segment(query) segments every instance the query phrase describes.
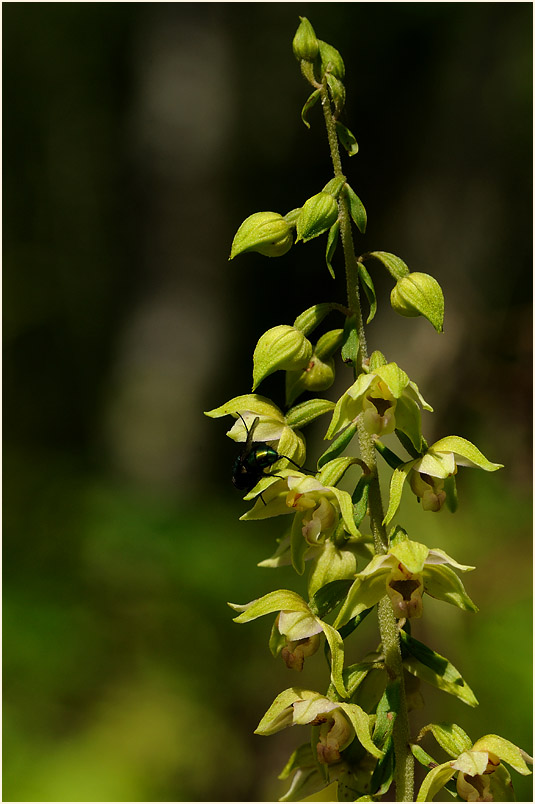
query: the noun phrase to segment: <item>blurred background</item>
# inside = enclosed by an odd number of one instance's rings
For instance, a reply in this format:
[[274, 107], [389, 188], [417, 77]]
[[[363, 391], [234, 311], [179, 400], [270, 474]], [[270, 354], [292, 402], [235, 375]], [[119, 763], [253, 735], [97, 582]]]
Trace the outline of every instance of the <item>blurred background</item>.
[[[272, 551], [286, 524], [278, 519], [259, 524], [237, 522], [246, 507], [229, 480], [236, 447], [225, 435], [229, 422], [204, 418], [203, 412], [250, 390], [253, 346], [266, 328], [291, 321], [314, 302], [344, 299], [343, 265], [337, 253], [335, 282], [325, 269], [323, 237], [274, 261], [252, 253], [228, 263], [231, 238], [244, 218], [257, 210], [289, 211], [325, 185], [331, 170], [319, 106], [310, 114], [311, 132], [299, 120], [308, 92], [290, 48], [300, 14], [310, 17], [318, 36], [340, 49], [346, 64], [348, 96], [346, 122], [356, 135], [361, 152], [345, 164], [348, 178], [368, 209], [369, 227], [356, 248], [391, 251], [440, 281], [446, 297], [445, 333], [437, 336], [426, 320], [396, 317], [387, 301], [392, 279], [373, 265], [380, 310], [369, 328], [369, 343], [405, 368], [437, 412], [423, 415], [428, 441], [454, 433], [473, 441], [504, 469], [494, 474], [460, 470], [458, 513], [423, 514], [407, 492], [399, 519], [414, 538], [479, 568], [464, 580], [481, 613], [473, 616], [426, 599], [426, 616], [412, 631], [459, 667], [481, 702], [477, 711], [426, 687], [427, 714], [413, 713], [415, 730], [431, 720], [455, 719], [474, 739], [493, 731], [530, 750], [532, 710], [531, 505], [532, 7], [525, 3], [10, 3], [3, 7], [4, 190], [4, 801], [249, 801], [278, 799], [288, 785], [275, 779], [291, 751], [306, 738], [294, 729], [266, 739], [252, 732], [277, 693], [293, 684], [326, 688], [327, 669], [318, 655], [298, 677], [268, 654], [269, 618], [236, 626], [225, 601], [244, 603], [276, 587], [301, 588], [290, 571], [256, 568]], [[378, 642], [370, 617], [352, 641], [348, 658], [355, 660]], [[318, 457], [326, 422], [308, 430], [309, 456]], [[277, 373], [259, 389], [282, 405], [282, 377]], [[335, 401], [351, 380], [343, 366], [328, 396]], [[518, 800], [531, 800], [530, 782], [515, 775]]]

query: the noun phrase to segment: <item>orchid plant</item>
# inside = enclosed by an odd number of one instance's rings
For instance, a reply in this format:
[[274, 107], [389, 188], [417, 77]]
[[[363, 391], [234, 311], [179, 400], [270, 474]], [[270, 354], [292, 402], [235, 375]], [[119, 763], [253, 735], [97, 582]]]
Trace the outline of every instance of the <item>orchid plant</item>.
[[[473, 691], [449, 660], [411, 635], [411, 619], [425, 617], [425, 594], [468, 612], [478, 611], [458, 575], [472, 570], [436, 546], [431, 548], [411, 538], [395, 519], [406, 482], [426, 513], [457, 507], [456, 476], [459, 465], [495, 472], [502, 465], [490, 462], [470, 440], [451, 434], [429, 446], [422, 432], [422, 411], [433, 412], [412, 379], [378, 350], [369, 355], [361, 296], [368, 300], [367, 325], [375, 316], [377, 300], [370, 267], [387, 269], [394, 281], [390, 299], [393, 310], [406, 317], [424, 316], [438, 333], [443, 330], [444, 302], [440, 284], [427, 273], [411, 272], [403, 260], [391, 253], [375, 251], [356, 256], [353, 227], [362, 234], [366, 228], [366, 210], [341, 169], [340, 145], [352, 158], [358, 151], [357, 139], [341, 120], [346, 98], [344, 61], [337, 49], [317, 38], [309, 20], [302, 18], [292, 48], [311, 91], [300, 115], [308, 128], [310, 111], [318, 101], [323, 111], [334, 174], [317, 193], [286, 214], [259, 211], [244, 220], [234, 238], [229, 259], [253, 250], [268, 257], [282, 257], [298, 242], [326, 235], [325, 261], [334, 278], [333, 256], [341, 243], [346, 273], [347, 299], [343, 302], [320, 302], [298, 315], [292, 325], [278, 323], [260, 337], [253, 354], [253, 389], [206, 413], [212, 418], [230, 416], [235, 420], [227, 435], [243, 447], [238, 460], [251, 482], [244, 499], [253, 505], [240, 519], [255, 520], [287, 515], [288, 529], [262, 567], [292, 565], [297, 575], [307, 574], [307, 600], [292, 590], [279, 589], [244, 605], [231, 604], [239, 624], [267, 615], [275, 615], [268, 647], [294, 671], [300, 672], [324, 641], [330, 679], [324, 693], [293, 685], [279, 694], [259, 723], [256, 733], [267, 736], [292, 725], [306, 726], [310, 735], [291, 755], [279, 778], [292, 780], [282, 801], [379, 801], [395, 785], [396, 801], [430, 801], [444, 788], [460, 801], [514, 800], [508, 765], [521, 774], [528, 774], [529, 755], [502, 737], [487, 734], [474, 742], [454, 723], [429, 724], [414, 738], [410, 731], [409, 710], [421, 704], [420, 681], [430, 684], [472, 706], [478, 705]], [[377, 613], [381, 645], [357, 663], [344, 665], [344, 643], [372, 611]], [[319, 458], [315, 473], [302, 468], [310, 462], [302, 429], [320, 417], [330, 417], [325, 436], [331, 443]], [[285, 373], [286, 411], [255, 390], [275, 370]], [[334, 385], [336, 353], [352, 371], [351, 383], [336, 403], [318, 395]], [[392, 472], [389, 499], [385, 514], [379, 485], [378, 454]], [[439, 763], [419, 745], [429, 732], [452, 760]], [[352, 494], [338, 487], [349, 468], [356, 467], [359, 476]], [[414, 759], [429, 770], [416, 794], [414, 787]], [[315, 336], [317, 328], [330, 314], [339, 316], [338, 326]], [[381, 439], [394, 433], [399, 443], [396, 453]], [[269, 452], [269, 467], [258, 464], [264, 446]], [[314, 398], [295, 403], [306, 392]]]

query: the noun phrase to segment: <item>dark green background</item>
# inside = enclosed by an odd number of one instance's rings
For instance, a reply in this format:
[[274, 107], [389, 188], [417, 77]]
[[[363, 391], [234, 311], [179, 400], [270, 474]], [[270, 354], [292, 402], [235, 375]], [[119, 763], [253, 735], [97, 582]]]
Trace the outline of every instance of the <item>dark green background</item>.
[[[232, 236], [244, 217], [260, 209], [288, 212], [324, 186], [331, 172], [319, 108], [311, 114], [311, 132], [298, 119], [308, 93], [290, 49], [299, 14], [309, 16], [319, 36], [339, 48], [347, 65], [347, 121], [361, 148], [345, 169], [368, 210], [369, 226], [357, 249], [393, 251], [415, 270], [433, 273], [445, 290], [447, 324], [439, 337], [426, 321], [399, 318], [389, 308], [390, 277], [374, 271], [380, 311], [369, 330], [370, 343], [407, 370], [437, 413], [423, 416], [427, 440], [455, 433], [474, 441], [490, 459], [506, 464], [497, 474], [460, 470], [458, 514], [422, 514], [407, 492], [399, 518], [412, 537], [479, 568], [464, 580], [481, 611], [476, 617], [429, 600], [414, 633], [451, 659], [475, 690], [482, 705], [476, 710], [426, 689], [427, 711], [414, 716], [415, 729], [432, 719], [454, 719], [475, 738], [494, 731], [530, 750], [531, 740], [531, 100], [531, 4], [522, 3], [262, 3], [250, 4], [10, 3], [3, 6], [4, 193], [4, 801], [273, 800], [286, 789], [275, 776], [303, 735], [295, 729], [267, 739], [251, 733], [278, 691], [295, 683], [324, 689], [327, 670], [318, 654], [298, 678], [270, 656], [267, 646], [270, 622], [234, 626], [226, 601], [245, 602], [277, 587], [296, 585], [291, 572], [256, 569], [283, 530], [283, 522], [237, 523], [244, 506], [229, 481], [235, 448], [224, 436], [226, 422], [205, 419], [202, 412], [250, 390], [252, 348], [265, 328], [287, 322], [312, 303], [345, 298], [340, 256], [334, 283], [323, 266], [323, 239], [297, 246], [278, 261], [251, 254], [227, 263]], [[376, 645], [377, 633], [370, 617], [348, 650], [352, 660]], [[282, 403], [281, 378], [276, 374], [260, 390]], [[350, 380], [342, 368], [329, 398], [337, 399]], [[519, 800], [530, 800], [530, 782], [515, 775]], [[311, 460], [321, 447], [321, 427], [309, 438]]]

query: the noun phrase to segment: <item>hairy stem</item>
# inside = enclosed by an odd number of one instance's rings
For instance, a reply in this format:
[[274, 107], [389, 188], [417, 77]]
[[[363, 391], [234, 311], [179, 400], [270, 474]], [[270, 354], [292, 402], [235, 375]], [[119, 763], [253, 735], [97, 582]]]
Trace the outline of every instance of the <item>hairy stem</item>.
[[[409, 747], [410, 734], [398, 627], [389, 598], [385, 596], [378, 604], [379, 627], [385, 658], [385, 664], [390, 680], [399, 679], [401, 688], [400, 710], [396, 719], [394, 730], [395, 774], [397, 801], [414, 801], [414, 760]], [[360, 345], [358, 358], [354, 362], [356, 375], [362, 373], [365, 362], [368, 358], [367, 344], [359, 292], [358, 264], [354, 248], [348, 203], [343, 192], [339, 199], [340, 218], [340, 232], [345, 261], [348, 307], [356, 319]], [[370, 471], [369, 512], [376, 554], [385, 554], [388, 549], [388, 537], [383, 523], [384, 515], [374, 445], [360, 418], [357, 429], [361, 454]], [[335, 176], [343, 176], [336, 126], [326, 85], [321, 89], [321, 98], [334, 172]]]

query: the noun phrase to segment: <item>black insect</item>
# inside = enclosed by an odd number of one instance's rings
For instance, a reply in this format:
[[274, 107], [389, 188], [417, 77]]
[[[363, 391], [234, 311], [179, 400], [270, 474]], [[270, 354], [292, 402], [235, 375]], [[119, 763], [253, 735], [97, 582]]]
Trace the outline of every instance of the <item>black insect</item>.
[[[232, 481], [235, 487], [241, 490], [251, 491], [264, 475], [263, 471], [285, 456], [279, 455], [276, 450], [263, 442], [254, 442], [254, 431], [259, 421], [259, 417], [255, 418], [249, 429], [242, 415], [238, 413], [245, 427], [247, 434], [246, 441], [242, 451], [237, 457], [234, 463]], [[291, 459], [285, 458], [299, 468], [301, 468]]]

